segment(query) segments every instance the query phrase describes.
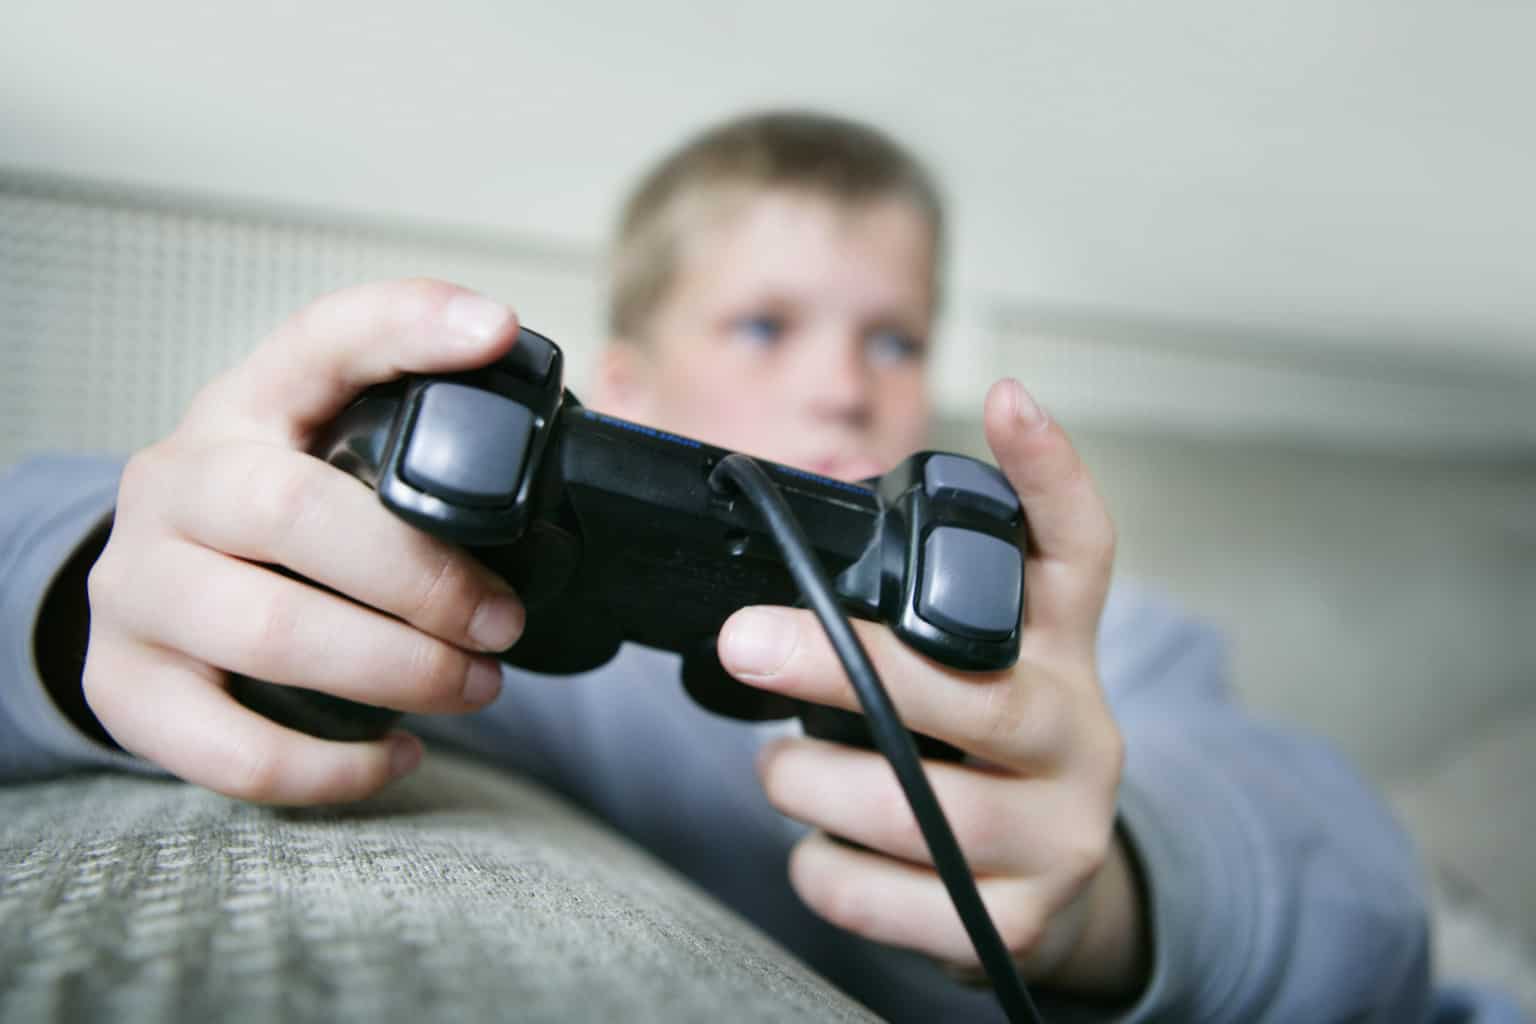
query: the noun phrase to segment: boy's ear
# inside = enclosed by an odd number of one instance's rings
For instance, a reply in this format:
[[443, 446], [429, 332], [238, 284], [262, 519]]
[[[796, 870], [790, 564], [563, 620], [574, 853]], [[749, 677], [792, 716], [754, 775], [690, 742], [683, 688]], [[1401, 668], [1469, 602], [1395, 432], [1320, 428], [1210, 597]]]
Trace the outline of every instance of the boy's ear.
[[609, 341], [598, 354], [593, 383], [592, 408], [625, 419], [641, 422], [648, 422], [654, 405], [653, 368], [648, 353], [637, 344], [626, 339], [618, 338]]

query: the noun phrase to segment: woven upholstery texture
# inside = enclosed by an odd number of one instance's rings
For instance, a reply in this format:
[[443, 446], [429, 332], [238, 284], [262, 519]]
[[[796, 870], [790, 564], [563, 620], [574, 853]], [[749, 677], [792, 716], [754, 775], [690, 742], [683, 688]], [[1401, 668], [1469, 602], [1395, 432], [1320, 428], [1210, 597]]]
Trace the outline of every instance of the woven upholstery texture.
[[516, 1020], [869, 1020], [870, 1016], [749, 925], [643, 852], [532, 784], [436, 751], [416, 775], [369, 801], [343, 808], [292, 810], [247, 805], [174, 781], [99, 774], [0, 788], [0, 1021], [94, 1020], [389, 1021]]

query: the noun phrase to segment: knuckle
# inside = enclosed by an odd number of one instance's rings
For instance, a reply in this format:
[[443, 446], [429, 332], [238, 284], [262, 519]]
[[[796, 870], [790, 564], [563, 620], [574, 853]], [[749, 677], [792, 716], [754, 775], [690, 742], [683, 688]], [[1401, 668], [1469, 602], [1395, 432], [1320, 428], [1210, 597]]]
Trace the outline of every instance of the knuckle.
[[158, 446], [150, 446], [138, 451], [126, 462], [120, 476], [117, 502], [119, 509], [134, 509], [149, 502], [161, 489], [160, 484], [162, 469], [166, 456]]
[[906, 855], [924, 856], [927, 848], [923, 835], [911, 808], [899, 788], [893, 785], [882, 786], [876, 803], [880, 820], [883, 824], [883, 845]]
[[314, 521], [326, 508], [317, 474], [309, 472], [301, 461], [262, 473], [248, 472], [239, 475], [244, 482], [245, 504], [254, 511], [254, 527], [268, 550], [272, 550], [286, 538], [314, 531], [316, 527]]
[[97, 717], [105, 723], [110, 714], [110, 702], [105, 699], [107, 682], [112, 677], [103, 671], [101, 653], [99, 649], [88, 653], [85, 663], [82, 668], [81, 681], [82, 694], [86, 703]]
[[1079, 765], [1080, 776], [1090, 788], [1090, 795], [1098, 802], [1113, 805], [1124, 772], [1127, 756], [1125, 739], [1117, 724], [1101, 703], [1092, 715], [1096, 720], [1083, 726], [1076, 745], [1079, 755], [1075, 760]]
[[414, 324], [432, 312], [453, 289], [446, 283], [425, 278], [401, 278], [351, 286], [321, 295], [294, 314], [288, 326], [290, 330], [305, 338], [326, 339], [349, 333], [358, 326]]
[[458, 702], [468, 678], [473, 662], [467, 655], [448, 645], [419, 634], [411, 643], [406, 659], [408, 683], [421, 701], [432, 703]]
[[989, 688], [986, 699], [982, 706], [980, 718], [976, 732], [979, 737], [993, 745], [1010, 740], [1020, 725], [1022, 712], [1019, 692], [1023, 687], [1018, 681], [1010, 680]]
[[829, 882], [823, 890], [824, 912], [828, 919], [843, 929], [860, 934], [872, 934], [877, 926], [877, 909], [860, 886], [851, 877], [843, 876]]
[[955, 820], [961, 843], [968, 857], [979, 864], [995, 863], [1004, 859], [1012, 837], [1009, 815], [987, 801], [971, 801], [949, 816]]
[[855, 874], [838, 868], [826, 858], [827, 844], [833, 840], [825, 836], [814, 834], [796, 845], [791, 853], [789, 869], [792, 886], [804, 901], [823, 918], [846, 930], [863, 933], [871, 926], [873, 909], [858, 886]]
[[452, 571], [451, 560], [445, 555], [437, 558], [430, 572], [416, 576], [416, 585], [404, 608], [405, 618], [413, 623], [429, 619], [438, 602], [438, 596], [445, 588]]
[[120, 567], [121, 557], [109, 542], [88, 573], [86, 579], [87, 604], [94, 616], [113, 608], [118, 597], [124, 593], [125, 574]]
[[[308, 338], [323, 338], [332, 335], [341, 324], [354, 319], [366, 306], [370, 285], [364, 284], [344, 287], [324, 293], [313, 299], [293, 314], [287, 326], [295, 328], [301, 336]], [[285, 331], [279, 330], [272, 337], [281, 336]]]
[[246, 625], [243, 638], [234, 639], [238, 657], [244, 664], [259, 664], [269, 652], [297, 650], [296, 639], [300, 632], [302, 617], [298, 604], [290, 594], [291, 588], [276, 588], [272, 594], [255, 598], [250, 613], [245, 619]]
[[1024, 677], [1012, 679], [989, 690], [978, 733], [990, 746], [1034, 753], [1048, 748], [1062, 727], [1060, 703], [1051, 697], [1049, 684], [1043, 678]]
[[397, 334], [412, 335], [431, 326], [448, 302], [464, 290], [445, 281], [422, 277], [412, 277], [380, 281], [344, 289], [323, 296], [296, 313], [287, 332], [311, 339], [333, 339], [358, 335], [360, 327], [364, 334]]
[[1045, 918], [1033, 901], [1018, 901], [993, 913], [994, 919], [999, 935], [1008, 951], [1014, 958], [1022, 960], [1032, 955], [1039, 947], [1044, 936], [1046, 923]]
[[274, 800], [280, 792], [282, 776], [282, 761], [270, 744], [257, 743], [240, 746], [234, 749], [224, 767], [223, 777], [215, 788], [229, 797], [253, 802], [268, 802]]
[[1049, 481], [1050, 489], [1079, 498], [1096, 493], [1094, 482], [1084, 461], [1074, 451], [1064, 461], [1053, 464], [1054, 471]]
[[481, 590], [469, 569], [450, 552], [442, 551], [436, 554], [430, 570], [417, 576], [414, 592], [408, 599], [404, 617], [412, 623], [456, 636], [465, 637], [469, 635], [469, 628], [482, 597]]
[[1080, 828], [1074, 832], [1069, 832], [1065, 838], [1058, 859], [1062, 876], [1072, 888], [1076, 889], [1092, 880], [1099, 872], [1107, 861], [1110, 841], [1108, 834], [1102, 831]]
[[[362, 799], [382, 787], [390, 779], [384, 763], [377, 759], [346, 757], [331, 766], [324, 774], [320, 783], [323, 799], [328, 802]], [[305, 799], [314, 800], [321, 794], [312, 794]]]
[[338, 315], [336, 309], [347, 306], [351, 289], [342, 289], [322, 295], [293, 313], [283, 327], [268, 337], [263, 345], [263, 349], [277, 346], [279, 340], [289, 331], [308, 340], [324, 338], [332, 333], [332, 326]]
[[433, 320], [453, 297], [461, 293], [462, 289], [443, 281], [425, 277], [414, 277], [397, 280], [390, 287], [387, 315], [397, 327], [408, 328], [423, 325]]
[[248, 356], [245, 361], [218, 374], [194, 394], [176, 430], [177, 434], [183, 437], [196, 436], [216, 436], [221, 432], [217, 427], [227, 419], [230, 392], [237, 387], [242, 371], [249, 361]]

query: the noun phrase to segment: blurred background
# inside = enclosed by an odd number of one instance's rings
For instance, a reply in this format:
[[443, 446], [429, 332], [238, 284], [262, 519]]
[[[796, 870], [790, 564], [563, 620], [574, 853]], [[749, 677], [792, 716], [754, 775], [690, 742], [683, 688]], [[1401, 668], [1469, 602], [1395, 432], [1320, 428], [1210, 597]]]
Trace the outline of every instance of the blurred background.
[[950, 294], [937, 352], [942, 446], [978, 451], [980, 395], [996, 376], [1019, 375], [1081, 440], [1123, 531], [1121, 573], [1169, 593], [1229, 633], [1238, 687], [1260, 713], [1302, 723], [1338, 741], [1387, 792], [1422, 844], [1441, 910], [1438, 950], [1447, 974], [1498, 979], [1536, 1011], [1536, 683], [1536, 158], [1533, 5], [1311, 0], [1283, 4], [968, 2], [593, 3], [385, 2], [8, 2], [0, 19], [0, 465], [45, 448], [128, 451], [169, 430], [192, 392], [314, 293], [380, 275], [444, 275], [506, 299], [568, 349], [577, 393], [602, 329], [602, 247], [625, 186], [683, 136], [721, 117], [772, 104], [820, 107], [871, 120], [918, 149], [945, 182], [955, 226]]

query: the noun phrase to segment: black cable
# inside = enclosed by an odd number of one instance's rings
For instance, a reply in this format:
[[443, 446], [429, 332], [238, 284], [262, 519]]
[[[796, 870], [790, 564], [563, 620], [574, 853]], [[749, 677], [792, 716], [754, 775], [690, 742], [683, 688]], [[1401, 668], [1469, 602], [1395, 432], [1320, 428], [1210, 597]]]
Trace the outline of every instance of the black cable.
[[782, 494], [760, 466], [748, 456], [732, 453], [721, 460], [708, 477], [711, 487], [727, 492], [726, 481], [735, 485], [760, 512], [782, 554], [788, 570], [824, 628], [849, 677], [878, 748], [891, 765], [914, 814], [933, 861], [1010, 1022], [1044, 1024], [1009, 953], [987, 911], [964, 856], [928, 782], [912, 740], [836, 596], [834, 588]]

